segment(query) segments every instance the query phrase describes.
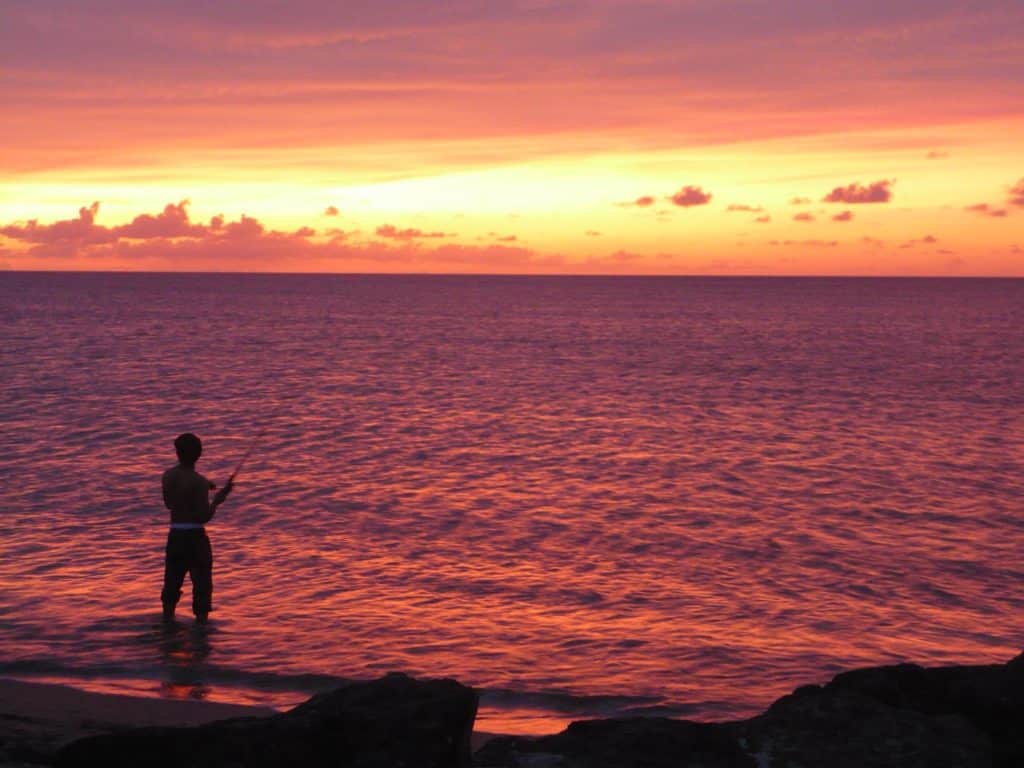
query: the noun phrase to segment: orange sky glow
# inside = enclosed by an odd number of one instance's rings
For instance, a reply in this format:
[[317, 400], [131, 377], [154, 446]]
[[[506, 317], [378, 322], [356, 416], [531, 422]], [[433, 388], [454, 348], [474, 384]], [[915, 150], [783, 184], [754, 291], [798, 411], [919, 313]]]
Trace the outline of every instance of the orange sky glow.
[[11, 269], [617, 274], [1024, 275], [1024, 4], [922, 0], [834, 4], [797, 0], [718, 2], [671, 0], [501, 0], [497, 2], [249, 2], [245, 3], [33, 2], [13, 0], [0, 7], [0, 80], [5, 108], [0, 134], [0, 266]]

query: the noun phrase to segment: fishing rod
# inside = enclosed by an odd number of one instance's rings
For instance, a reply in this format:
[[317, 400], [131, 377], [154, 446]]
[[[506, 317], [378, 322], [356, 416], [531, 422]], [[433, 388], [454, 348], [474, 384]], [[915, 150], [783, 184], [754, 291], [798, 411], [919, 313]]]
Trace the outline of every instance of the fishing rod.
[[247, 449], [230, 475], [225, 487], [229, 492], [232, 487], [235, 477], [240, 472], [255, 449], [267, 432], [269, 428], [269, 424], [280, 409], [271, 414], [273, 415], [265, 423], [262, 429], [250, 443]]
[[241, 470], [257, 445], [266, 433], [269, 427], [265, 425], [257, 435], [250, 443], [248, 448], [229, 477], [227, 484], [232, 484], [236, 476]]

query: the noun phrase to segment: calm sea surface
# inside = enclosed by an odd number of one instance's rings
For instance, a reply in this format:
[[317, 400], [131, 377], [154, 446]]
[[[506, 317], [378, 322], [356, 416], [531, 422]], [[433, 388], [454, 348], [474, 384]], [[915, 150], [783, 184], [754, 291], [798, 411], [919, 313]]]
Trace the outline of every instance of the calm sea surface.
[[[1007, 660], [1024, 647], [1024, 280], [672, 279], [36, 274], [0, 273], [0, 675], [71, 682], [96, 689], [288, 706], [340, 678], [370, 678], [392, 670], [456, 678], [484, 690], [480, 728], [518, 732], [549, 731], [576, 717], [642, 712], [708, 719], [752, 714], [791, 689], [851, 666], [905, 660], [934, 664]], [[166, 520], [159, 475], [174, 463], [172, 439], [189, 429], [205, 440], [199, 470], [220, 483], [263, 428], [267, 431], [209, 530], [214, 548], [214, 615], [206, 632], [191, 625], [187, 584], [178, 628], [164, 633], [158, 619]]]

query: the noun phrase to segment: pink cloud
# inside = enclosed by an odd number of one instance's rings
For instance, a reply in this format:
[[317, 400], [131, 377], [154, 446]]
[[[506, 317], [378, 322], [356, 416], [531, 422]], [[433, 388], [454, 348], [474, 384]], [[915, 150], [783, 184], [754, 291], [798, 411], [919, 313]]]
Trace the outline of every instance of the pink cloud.
[[813, 222], [816, 220], [815, 216], [811, 213], [807, 212], [803, 212], [797, 214], [793, 216], [793, 220], [799, 222]]
[[833, 216], [832, 219], [833, 221], [842, 222], [849, 222], [854, 218], [854, 214], [851, 211], [847, 210]]
[[752, 206], [744, 204], [731, 204], [726, 208], [727, 212], [761, 212], [764, 210], [762, 206]]
[[634, 200], [615, 204], [621, 207], [643, 207], [641, 208], [649, 207], [655, 204], [656, 198], [649, 195], [644, 195]]
[[930, 234], [920, 238], [912, 239], [898, 246], [903, 249], [912, 248], [919, 244], [934, 244], [938, 242], [939, 239]]
[[776, 246], [793, 246], [816, 247], [837, 247], [840, 243], [836, 240], [828, 240], [812, 239], [796, 240], [788, 239], [783, 241], [775, 240], [769, 241], [769, 245]]
[[176, 204], [167, 204], [161, 213], [156, 215], [142, 214], [135, 217], [129, 224], [114, 228], [110, 231], [117, 237], [136, 239], [146, 239], [162, 237], [170, 238], [196, 236], [203, 234], [205, 228], [201, 225], [196, 225], [191, 223], [187, 209], [190, 201], [186, 199]]
[[822, 199], [825, 202], [854, 204], [887, 203], [892, 199], [892, 193], [891, 186], [893, 182], [889, 180], [881, 180], [865, 186], [858, 183], [852, 183], [844, 187], [836, 187]]
[[0, 228], [0, 234], [12, 239], [29, 243], [50, 244], [62, 243], [83, 244], [108, 242], [117, 238], [108, 229], [95, 225], [100, 205], [97, 201], [88, 206], [80, 208], [78, 218], [58, 221], [47, 225], [41, 225], [36, 218], [23, 223], [15, 223]]
[[1018, 4], [1010, 2], [924, 4], [917, 0], [835, 5], [803, 1], [753, 5], [738, 15], [730, 4], [658, 1], [582, 3], [548, 0], [496, 3], [353, 3], [295, 2], [284, 15], [268, 3], [247, 4], [244, 14], [231, 4], [189, 2], [169, 4], [105, 0], [102, 13], [90, 12], [90, 4], [62, 3], [58, 14], [44, 12], [40, 3], [6, 3], [0, 47], [18, 66], [5, 72], [5, 103], [16, 104], [0, 129], [9, 157], [53, 158], [55, 141], [73, 124], [75, 155], [99, 158], [100, 167], [181, 142], [213, 150], [241, 146], [337, 146], [340, 125], [356, 146], [367, 137], [393, 139], [441, 136], [450, 141], [490, 135], [567, 135], [577, 144], [589, 129], [610, 136], [610, 146], [622, 146], [628, 136], [671, 137], [684, 126], [695, 142], [841, 131], [855, 124], [865, 130], [935, 125], [961, 118], [1019, 112], [1022, 83], [994, 63], [993, 56], [1012, 56], [1020, 23]]
[[447, 233], [437, 231], [431, 232], [426, 232], [417, 228], [411, 228], [401, 229], [389, 224], [377, 227], [375, 231], [378, 236], [386, 238], [401, 240], [406, 240], [440, 238], [449, 237]]
[[996, 208], [986, 203], [980, 203], [970, 206], [966, 206], [964, 210], [986, 216], [997, 218], [1003, 218], [1008, 215], [1008, 211], [1005, 209]]
[[197, 244], [207, 247], [218, 244], [235, 243], [251, 244], [256, 241], [296, 244], [305, 243], [316, 234], [312, 228], [303, 227], [293, 232], [268, 231], [258, 220], [243, 214], [237, 221], [226, 221], [224, 216], [214, 216], [207, 225], [191, 222], [187, 209], [188, 200], [168, 205], [158, 214], [140, 214], [127, 224], [109, 227], [95, 223], [99, 208], [99, 202], [80, 209], [78, 218], [41, 225], [36, 221], [1, 227], [0, 234], [29, 246], [25, 252], [36, 257], [73, 257], [92, 254], [100, 246], [126, 253], [136, 253], [148, 248], [148, 252], [169, 252]]
[[1010, 204], [1015, 206], [1024, 207], [1024, 178], [1021, 178], [1010, 190], [1010, 196], [1009, 200]]
[[704, 191], [700, 186], [687, 185], [668, 198], [674, 205], [681, 207], [693, 207], [708, 204], [712, 198], [712, 194]]
[[128, 224], [108, 228], [97, 223], [98, 203], [81, 209], [78, 218], [44, 225], [37, 221], [0, 226], [0, 234], [14, 245], [0, 248], [0, 253], [23, 264], [39, 264], [42, 260], [74, 268], [113, 264], [144, 269], [197, 270], [269, 269], [278, 270], [434, 271], [529, 272], [569, 272], [575, 266], [560, 256], [545, 256], [532, 250], [503, 244], [475, 247], [450, 244], [428, 247], [413, 241], [417, 236], [393, 227], [393, 244], [377, 242], [349, 243], [348, 233], [332, 228], [319, 237], [316, 229], [306, 226], [290, 231], [271, 229], [255, 218], [244, 215], [233, 221], [217, 215], [208, 224], [194, 223], [188, 217], [187, 202], [166, 206], [161, 214], [137, 216]]

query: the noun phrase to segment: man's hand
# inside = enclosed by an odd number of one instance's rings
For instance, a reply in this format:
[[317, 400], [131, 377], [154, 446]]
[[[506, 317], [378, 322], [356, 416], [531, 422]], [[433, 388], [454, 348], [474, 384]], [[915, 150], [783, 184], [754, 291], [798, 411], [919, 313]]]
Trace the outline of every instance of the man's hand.
[[213, 506], [218, 506], [224, 502], [233, 488], [233, 479], [229, 479], [225, 486], [214, 495]]

